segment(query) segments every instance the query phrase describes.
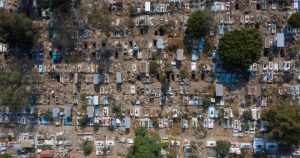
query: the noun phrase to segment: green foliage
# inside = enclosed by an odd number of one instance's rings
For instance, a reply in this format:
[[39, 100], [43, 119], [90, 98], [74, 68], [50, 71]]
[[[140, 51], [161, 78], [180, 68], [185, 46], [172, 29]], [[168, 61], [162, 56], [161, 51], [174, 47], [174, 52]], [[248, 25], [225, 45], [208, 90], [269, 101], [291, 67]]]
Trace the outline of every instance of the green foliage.
[[173, 73], [173, 68], [171, 66], [167, 66], [164, 71], [167, 75], [171, 75], [169, 74]]
[[116, 128], [112, 125], [108, 126], [108, 128], [109, 131], [114, 131], [115, 129]]
[[88, 117], [86, 116], [81, 117], [78, 121], [79, 125], [84, 128], [85, 127], [87, 126]]
[[285, 71], [283, 74], [283, 81], [286, 83], [288, 83], [292, 81], [294, 77], [294, 73], [289, 71]]
[[297, 13], [293, 13], [290, 17], [288, 21], [289, 24], [294, 27], [299, 29], [300, 27], [300, 12], [295, 12]]
[[179, 149], [176, 147], [171, 147], [169, 150], [169, 151], [166, 157], [169, 158], [177, 158]]
[[82, 145], [84, 153], [86, 156], [90, 154], [92, 152], [93, 148], [93, 144], [90, 142], [86, 140], [84, 141], [83, 141]]
[[218, 156], [222, 158], [226, 157], [227, 155], [228, 157], [230, 146], [230, 142], [229, 142], [225, 140], [220, 140], [216, 142], [216, 151]]
[[8, 43], [10, 48], [15, 48], [15, 47], [19, 48], [23, 51], [28, 52], [37, 41], [39, 37], [39, 34], [37, 26], [33, 24], [31, 20], [23, 14], [15, 13], [11, 13], [5, 10], [0, 10], [0, 20], [1, 18], [0, 25], [0, 38], [4, 38], [7, 42]]
[[220, 56], [221, 58], [228, 67], [233, 68], [240, 70], [244, 70], [248, 68], [252, 63], [257, 62], [261, 55], [262, 43], [262, 39], [260, 34], [258, 30], [254, 29], [243, 29], [241, 30], [236, 30], [228, 33], [224, 35], [224, 36], [220, 41], [219, 46], [219, 50]]
[[118, 118], [122, 118], [122, 114], [121, 107], [117, 105], [113, 105], [112, 108], [112, 112], [117, 115], [115, 116]]
[[290, 6], [292, 4], [292, 0], [278, 0], [276, 1], [279, 5], [286, 6]]
[[94, 123], [93, 126], [95, 132], [99, 130], [100, 126], [100, 124], [98, 123]]
[[43, 118], [51, 122], [53, 121], [53, 115], [52, 111], [48, 109], [48, 110], [45, 111], [42, 116]]
[[145, 137], [148, 133], [147, 129], [142, 127], [138, 127], [135, 131], [135, 135], [138, 136], [140, 136]]
[[113, 31], [113, 27], [111, 25], [111, 13], [109, 12], [108, 5], [106, 2], [102, 2], [102, 8], [98, 7], [100, 6], [94, 5], [93, 8], [91, 10], [91, 14], [88, 15], [88, 22], [92, 28], [96, 29], [100, 29], [108, 38], [110, 36], [110, 32]]
[[150, 74], [157, 74], [158, 70], [160, 66], [157, 62], [152, 60], [149, 64], [149, 70]]
[[1, 153], [0, 158], [11, 158], [12, 156], [6, 153], [2, 154]]
[[244, 121], [248, 121], [252, 120], [253, 116], [252, 118], [252, 113], [249, 109], [249, 111], [244, 111], [242, 115], [242, 117]]
[[[58, 10], [61, 12], [61, 11], [66, 12], [70, 11], [71, 7], [71, 1], [69, 0], [63, 0], [65, 1], [59, 0], [41, 0], [41, 7], [46, 9], [49, 8], [53, 11]], [[76, 0], [76, 2], [74, 3], [78, 4], [78, 0]]]
[[202, 99], [202, 103], [204, 108], [208, 108], [209, 107], [211, 103], [209, 98], [207, 97], [205, 97]]
[[249, 128], [248, 124], [243, 123], [241, 126], [242, 131], [248, 131], [249, 129]]
[[159, 122], [158, 118], [154, 117], [156, 118], [153, 118], [153, 127], [157, 129], [159, 128]]
[[272, 106], [270, 110], [263, 114], [263, 119], [268, 121], [268, 127], [269, 135], [271, 139], [275, 140], [282, 145], [289, 148], [295, 146], [293, 147], [297, 147], [300, 145], [300, 141], [299, 137], [300, 133], [300, 106], [298, 105], [294, 105], [282, 104], [284, 105], [280, 105]]
[[191, 14], [187, 22], [187, 30], [192, 33], [197, 37], [205, 36], [209, 30], [209, 20], [210, 20], [208, 16], [204, 13], [199, 11], [196, 11]]
[[136, 132], [136, 137], [134, 140], [134, 144], [129, 150], [128, 155], [127, 153], [127, 158], [143, 158], [141, 157], [148, 158], [159, 158], [161, 157], [160, 150], [160, 144], [158, 143], [160, 139], [158, 135], [151, 135], [149, 136], [147, 132], [147, 129], [142, 127], [140, 127], [136, 129], [135, 134]]
[[189, 73], [187, 67], [182, 67], [180, 71], [180, 77], [183, 79], [185, 79], [189, 77]]

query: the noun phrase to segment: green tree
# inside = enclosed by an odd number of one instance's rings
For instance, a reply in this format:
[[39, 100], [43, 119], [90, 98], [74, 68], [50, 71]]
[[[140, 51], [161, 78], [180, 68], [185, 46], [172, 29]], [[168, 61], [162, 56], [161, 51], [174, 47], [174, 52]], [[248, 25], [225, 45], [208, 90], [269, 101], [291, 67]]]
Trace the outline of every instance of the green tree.
[[88, 15], [88, 22], [93, 29], [99, 29], [105, 34], [107, 38], [110, 36], [110, 32], [113, 31], [113, 27], [111, 25], [111, 12], [110, 14], [109, 9], [108, 6], [110, 5], [105, 2], [104, 4], [102, 1], [101, 6], [95, 4], [91, 10], [91, 14]]
[[160, 66], [157, 62], [152, 60], [151, 62], [150, 60], [149, 66], [149, 70], [150, 74], [157, 74], [158, 70]]
[[89, 141], [86, 140], [82, 142], [82, 145], [84, 153], [86, 156], [90, 154], [92, 152], [93, 148], [93, 144]]
[[224, 158], [224, 157], [228, 156], [229, 152], [230, 146], [231, 145], [229, 141], [224, 140], [220, 140], [216, 142], [216, 150], [218, 157]]
[[93, 126], [95, 132], [97, 132], [99, 130], [100, 126], [100, 124], [98, 123], [94, 123]]
[[146, 128], [142, 127], [138, 127], [135, 132], [136, 134], [136, 136], [134, 140], [134, 144], [129, 150], [127, 156], [127, 158], [139, 158], [143, 157], [148, 158], [159, 158], [161, 157], [160, 150], [160, 144], [158, 143], [160, 139], [158, 135], [148, 135], [147, 130]]
[[147, 129], [142, 127], [140, 127], [136, 129], [135, 132], [136, 137], [137, 136], [141, 136], [145, 137], [148, 133]]
[[112, 125], [109, 125], [108, 128], [109, 131], [114, 131], [115, 129], [116, 128]]
[[242, 117], [244, 121], [248, 121], [252, 120], [252, 113], [249, 109], [249, 111], [244, 111], [242, 115]]
[[288, 21], [288, 25], [289, 24], [294, 27], [299, 29], [300, 27], [300, 12], [295, 12], [297, 13], [293, 13], [290, 17]]
[[173, 73], [173, 68], [171, 66], [167, 66], [164, 71], [166, 74], [167, 75], [171, 75], [169, 74]]
[[12, 156], [6, 153], [2, 154], [1, 153], [0, 158], [11, 158]]
[[198, 37], [205, 36], [209, 30], [210, 22], [210, 18], [204, 12], [196, 11], [191, 14], [187, 22], [187, 31], [192, 32], [194, 36]]
[[0, 105], [3, 105], [13, 107], [17, 107], [23, 105], [28, 105], [29, 103], [29, 99], [30, 93], [26, 91], [25, 87], [23, 85], [24, 83], [22, 82], [24, 75], [17, 71], [7, 73], [7, 72], [0, 73]]
[[300, 144], [300, 136], [299, 138], [300, 132], [300, 105], [295, 105], [283, 104], [281, 105], [276, 105], [271, 107], [269, 111], [263, 113], [263, 119], [267, 121], [268, 123], [268, 133], [271, 139], [275, 140], [281, 145], [288, 148], [293, 147], [298, 147]]
[[115, 115], [116, 114], [117, 119], [118, 118], [122, 118], [122, 111], [120, 106], [115, 104], [115, 105], [112, 106], [112, 111]]
[[32, 47], [37, 41], [39, 37], [38, 27], [34, 24], [32, 22], [26, 15], [17, 13], [11, 13], [5, 10], [0, 10], [0, 20], [1, 18], [0, 27], [0, 38], [3, 38], [8, 43], [10, 48], [18, 48], [25, 52], [29, 52]]
[[185, 79], [189, 77], [189, 73], [187, 67], [185, 66], [186, 67], [182, 67], [180, 71], [180, 77], [183, 79]]
[[78, 121], [79, 125], [82, 127], [86, 127], [88, 122], [86, 121], [88, 121], [88, 117], [86, 116], [81, 117]]
[[43, 118], [51, 122], [53, 121], [53, 116], [52, 111], [48, 109], [48, 110], [45, 111], [42, 116], [43, 116]]
[[224, 37], [220, 40], [219, 47], [219, 52], [220, 56], [223, 61], [228, 67], [233, 68], [240, 70], [245, 70], [253, 63], [258, 61], [261, 55], [262, 45], [262, 39], [259, 31], [255, 29], [243, 29], [241, 30], [236, 30], [228, 33], [224, 35]]

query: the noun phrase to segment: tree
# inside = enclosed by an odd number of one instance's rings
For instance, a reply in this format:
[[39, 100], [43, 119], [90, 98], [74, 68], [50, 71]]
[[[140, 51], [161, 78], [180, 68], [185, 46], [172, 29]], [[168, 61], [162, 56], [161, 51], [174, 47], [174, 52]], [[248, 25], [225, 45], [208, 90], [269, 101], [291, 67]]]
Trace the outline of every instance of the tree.
[[169, 74], [173, 73], [173, 68], [171, 66], [167, 66], [164, 71], [166, 75], [171, 75]]
[[288, 83], [292, 81], [294, 77], [294, 73], [293, 73], [289, 71], [284, 71], [283, 74], [282, 78], [283, 76], [283, 81], [286, 83]]
[[116, 117], [118, 118], [121, 118], [122, 120], [122, 111], [120, 106], [115, 104], [115, 105], [112, 106], [112, 111], [115, 115], [116, 113]]
[[8, 72], [2, 72], [0, 75], [0, 105], [10, 106], [11, 107], [17, 107], [23, 105], [28, 105], [29, 103], [29, 97], [31, 94], [27, 91], [23, 85], [24, 83], [22, 82], [24, 75], [21, 73], [17, 71], [6, 73]]
[[1, 153], [0, 158], [11, 158], [12, 156], [6, 153], [2, 154]]
[[94, 123], [93, 126], [95, 132], [99, 130], [100, 126], [100, 124], [98, 123]]
[[294, 27], [298, 29], [300, 28], [300, 12], [295, 12], [297, 13], [293, 13], [290, 17], [288, 21], [288, 25], [289, 24]]
[[137, 136], [141, 136], [145, 137], [148, 133], [147, 129], [145, 128], [140, 127], [136, 129], [135, 132], [136, 137]]
[[249, 109], [249, 111], [244, 111], [242, 115], [244, 121], [248, 121], [252, 120], [252, 113]]
[[111, 25], [111, 14], [109, 11], [108, 4], [103, 2], [102, 1], [101, 6], [94, 5], [91, 11], [91, 13], [88, 17], [88, 22], [92, 28], [97, 29], [99, 29], [106, 35], [107, 39], [110, 35], [110, 32], [113, 31], [113, 27]]
[[300, 144], [300, 136], [299, 138], [300, 132], [300, 106], [296, 105], [283, 104], [281, 105], [276, 105], [271, 107], [269, 111], [263, 113], [263, 119], [267, 121], [268, 123], [268, 132], [270, 139], [276, 140], [283, 147], [291, 148], [292, 147], [298, 147]]
[[151, 62], [150, 60], [149, 69], [150, 74], [157, 74], [158, 70], [160, 66], [157, 62], [152, 60]]
[[134, 144], [129, 150], [127, 156], [127, 158], [139, 158], [143, 157], [152, 158], [159, 158], [161, 157], [160, 150], [160, 144], [158, 143], [160, 139], [158, 135], [148, 135], [147, 129], [143, 127], [138, 127], [135, 132], [136, 133], [136, 137], [134, 140]]
[[236, 30], [228, 33], [224, 35], [224, 37], [220, 40], [219, 47], [219, 53], [221, 58], [225, 64], [227, 66], [230, 68], [234, 68], [243, 71], [247, 69], [252, 63], [257, 62], [261, 55], [262, 41], [261, 35], [260, 34], [258, 30], [254, 29], [243, 29], [241, 30]]
[[116, 128], [112, 125], [108, 126], [108, 128], [109, 131], [114, 131], [115, 129]]
[[29, 52], [32, 47], [37, 41], [39, 37], [38, 27], [34, 24], [32, 22], [26, 15], [17, 13], [11, 13], [5, 10], [0, 10], [0, 20], [1, 18], [0, 27], [0, 38], [3, 38], [8, 44], [10, 48], [18, 48], [21, 50], [25, 52]]
[[187, 67], [185, 66], [186, 67], [182, 67], [180, 71], [180, 75], [181, 79], [185, 79], [189, 77], [189, 73]]
[[216, 150], [218, 157], [224, 158], [224, 157], [228, 156], [230, 147], [230, 142], [229, 142], [225, 140], [220, 140], [216, 142]]
[[87, 125], [88, 117], [86, 116], [81, 117], [78, 121], [79, 125], [82, 127], [86, 127]]
[[50, 111], [49, 109], [45, 111], [42, 116], [43, 116], [43, 118], [51, 122], [53, 121], [53, 116], [52, 111]]
[[93, 148], [93, 144], [89, 141], [86, 140], [82, 142], [82, 144], [83, 150], [85, 155], [88, 155], [92, 152]]
[[210, 20], [208, 16], [204, 13], [199, 11], [196, 11], [191, 14], [187, 22], [187, 31], [193, 33], [194, 36], [198, 37], [205, 36], [209, 30], [209, 26]]

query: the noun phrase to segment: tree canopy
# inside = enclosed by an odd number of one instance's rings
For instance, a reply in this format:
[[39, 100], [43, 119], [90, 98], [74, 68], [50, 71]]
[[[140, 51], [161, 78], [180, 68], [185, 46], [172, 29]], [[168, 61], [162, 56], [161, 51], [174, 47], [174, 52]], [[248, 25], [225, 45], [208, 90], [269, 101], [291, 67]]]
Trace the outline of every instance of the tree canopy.
[[252, 118], [252, 113], [249, 109], [249, 111], [244, 111], [242, 116], [244, 121], [248, 121], [252, 120], [253, 116]]
[[27, 105], [29, 102], [29, 95], [31, 95], [27, 92], [26, 91], [24, 86], [22, 86], [22, 80], [23, 76], [20, 72], [14, 71], [14, 72], [7, 73], [9, 72], [2, 72], [0, 75], [0, 105], [15, 107], [22, 105]]
[[224, 37], [220, 40], [219, 47], [219, 53], [221, 58], [225, 64], [226, 66], [240, 70], [244, 70], [248, 68], [253, 63], [258, 61], [261, 55], [262, 43], [262, 39], [260, 34], [258, 30], [254, 29], [243, 29], [241, 30], [236, 30], [225, 34]]
[[29, 51], [36, 42], [37, 42], [39, 35], [38, 29], [36, 25], [32, 23], [31, 19], [29, 19], [26, 15], [17, 13], [11, 13], [5, 10], [0, 10], [0, 20], [1, 18], [0, 25], [0, 36], [8, 43], [10, 48], [12, 48], [16, 47], [22, 50], [23, 51]]
[[224, 157], [228, 156], [230, 147], [230, 142], [229, 142], [225, 140], [220, 140], [216, 142], [216, 150], [218, 157], [224, 158]]
[[1, 154], [0, 157], [1, 158], [11, 158], [12, 156], [6, 153], [5, 154]]
[[192, 32], [194, 36], [198, 37], [205, 36], [209, 30], [209, 18], [204, 12], [196, 11], [191, 14], [187, 22], [187, 31]]
[[296, 105], [292, 105], [285, 104], [281, 105], [272, 106], [270, 110], [264, 113], [263, 118], [264, 116], [264, 120], [267, 120], [268, 124], [268, 132], [271, 139], [275, 140], [280, 144], [286, 147], [298, 147], [300, 144], [300, 136], [299, 138], [300, 132], [300, 106]]
[[85, 141], [82, 142], [82, 144], [83, 150], [85, 155], [88, 155], [92, 152], [93, 148], [93, 144], [90, 142], [85, 140]]
[[290, 17], [288, 21], [289, 24], [294, 27], [299, 29], [300, 27], [300, 12], [295, 12], [297, 13], [293, 13]]
[[136, 136], [136, 137], [134, 140], [134, 144], [129, 150], [128, 155], [127, 153], [127, 158], [139, 158], [143, 157], [148, 158], [159, 158], [161, 157], [160, 152], [160, 144], [158, 143], [159, 139], [159, 136], [157, 135], [148, 135], [147, 129], [143, 127], [138, 127], [135, 132]]

